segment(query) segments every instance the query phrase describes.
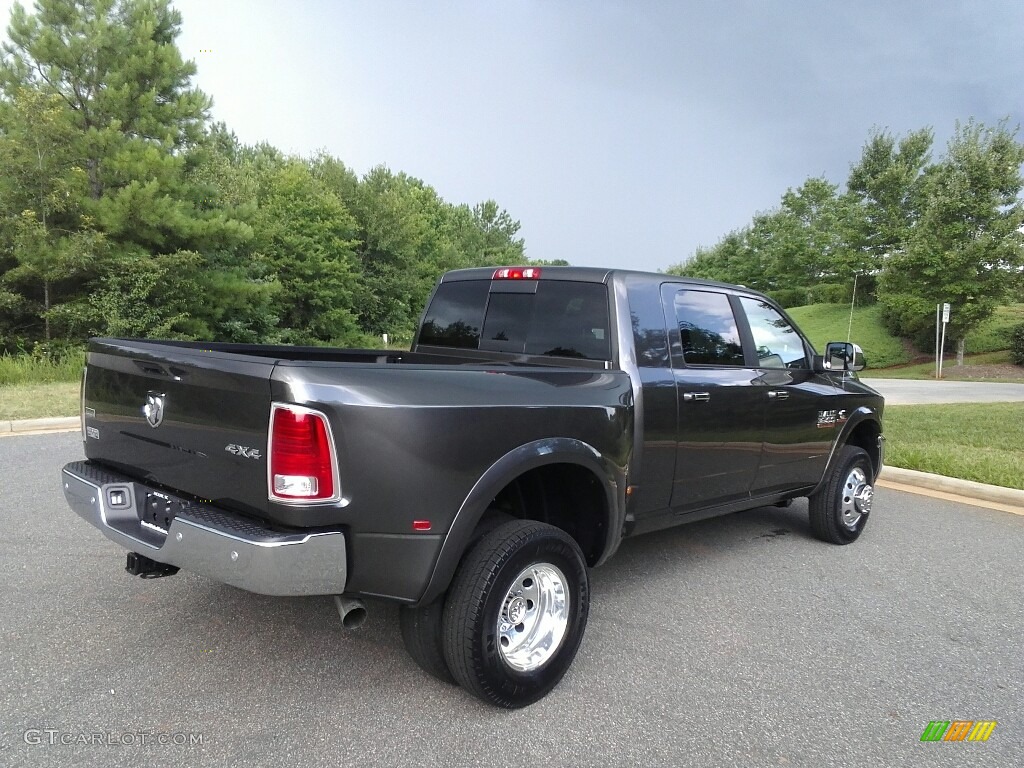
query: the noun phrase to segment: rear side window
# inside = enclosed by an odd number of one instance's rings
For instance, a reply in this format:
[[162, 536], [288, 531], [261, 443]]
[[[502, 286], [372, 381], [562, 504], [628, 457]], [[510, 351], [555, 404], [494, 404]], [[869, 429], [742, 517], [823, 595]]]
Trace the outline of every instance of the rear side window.
[[477, 349], [488, 296], [488, 281], [461, 281], [441, 284], [437, 290], [424, 319], [419, 338], [419, 344], [451, 347]]
[[549, 280], [539, 282], [536, 293], [489, 293], [491, 281], [463, 281], [441, 284], [426, 315], [419, 344], [596, 360], [611, 359], [609, 313], [607, 288], [604, 284]]
[[715, 292], [695, 290], [680, 290], [675, 294], [674, 309], [680, 335], [681, 349], [684, 361], [688, 365], [743, 366], [745, 361], [737, 323], [727, 295]]
[[670, 368], [669, 344], [660, 287], [647, 281], [639, 282], [629, 281], [627, 285], [628, 299], [637, 365], [646, 368]]

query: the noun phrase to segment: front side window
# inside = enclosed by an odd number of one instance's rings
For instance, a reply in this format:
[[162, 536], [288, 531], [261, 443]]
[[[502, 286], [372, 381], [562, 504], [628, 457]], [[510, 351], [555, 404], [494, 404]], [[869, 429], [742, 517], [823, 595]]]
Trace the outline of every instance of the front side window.
[[806, 349], [802, 338], [796, 330], [775, 308], [762, 300], [741, 296], [740, 300], [747, 318], [754, 341], [758, 359], [758, 367], [769, 368], [809, 369]]
[[698, 290], [680, 290], [675, 294], [674, 309], [680, 335], [681, 350], [685, 364], [691, 365], [744, 366], [744, 359], [742, 344], [734, 314], [727, 294]]

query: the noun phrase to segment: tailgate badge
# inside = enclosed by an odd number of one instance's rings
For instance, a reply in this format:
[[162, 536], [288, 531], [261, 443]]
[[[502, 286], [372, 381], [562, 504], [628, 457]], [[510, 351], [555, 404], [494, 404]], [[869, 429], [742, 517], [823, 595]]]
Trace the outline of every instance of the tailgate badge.
[[143, 409], [147, 423], [154, 428], [158, 427], [162, 422], [164, 414], [165, 402], [165, 394], [160, 393], [153, 391], [147, 393], [146, 403]]

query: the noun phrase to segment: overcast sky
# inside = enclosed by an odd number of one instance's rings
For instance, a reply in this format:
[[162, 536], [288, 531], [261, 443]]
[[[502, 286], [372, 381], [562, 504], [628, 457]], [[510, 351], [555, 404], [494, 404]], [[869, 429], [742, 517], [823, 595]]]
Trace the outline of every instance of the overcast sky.
[[[446, 0], [442, 2], [173, 0], [185, 18], [179, 47], [198, 64], [197, 84], [214, 99], [213, 113], [248, 143], [263, 141], [304, 156], [324, 148], [360, 174], [379, 164], [420, 177], [451, 202], [472, 204], [491, 197], [520, 221], [530, 258], [564, 258], [574, 264], [662, 269], [749, 222], [755, 212], [776, 206], [783, 191], [816, 174], [842, 184], [874, 125], [897, 133], [933, 126], [939, 154], [957, 119], [1021, 122], [1024, 111], [1024, 2], [995, 2], [810, 2], [595, 2]], [[10, 0], [0, 0], [5, 20]]]

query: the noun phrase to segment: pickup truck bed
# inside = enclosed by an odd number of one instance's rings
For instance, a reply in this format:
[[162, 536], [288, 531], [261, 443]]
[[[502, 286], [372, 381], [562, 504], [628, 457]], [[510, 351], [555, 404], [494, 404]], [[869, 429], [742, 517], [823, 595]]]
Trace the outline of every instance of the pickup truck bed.
[[[95, 339], [91, 342], [85, 387], [86, 457], [108, 476], [107, 486], [128, 486], [126, 517], [139, 516], [137, 535], [108, 525], [105, 534], [131, 549], [143, 544], [149, 556], [257, 592], [272, 594], [348, 594], [418, 602], [429, 582], [446, 534], [485, 473], [492, 484], [508, 484], [498, 460], [516, 451], [515, 472], [520, 472], [530, 453], [541, 454], [572, 433], [579, 460], [612, 480], [622, 475], [630, 447], [631, 392], [629, 378], [621, 372], [549, 366], [508, 366], [449, 355]], [[338, 498], [327, 503], [299, 504], [270, 499], [267, 492], [270, 415], [273, 402], [298, 403], [329, 415], [341, 486]], [[175, 543], [169, 526], [182, 504], [160, 502], [161, 496], [185, 499], [232, 520], [233, 527], [257, 526], [264, 544], [249, 551], [295, 552], [273, 584], [257, 556], [187, 562], [188, 548]], [[148, 398], [159, 396], [164, 419], [152, 428], [144, 411]], [[320, 551], [331, 546], [334, 559], [316, 579], [304, 572], [325, 568]], [[295, 534], [317, 533], [317, 538], [296, 546]], [[594, 563], [604, 553], [596, 540], [589, 555]], [[430, 529], [414, 530], [413, 521], [428, 521]], [[228, 540], [222, 546], [227, 555], [235, 551]], [[165, 541], [171, 549], [149, 550]], [[75, 476], [77, 465], [64, 474]]]

